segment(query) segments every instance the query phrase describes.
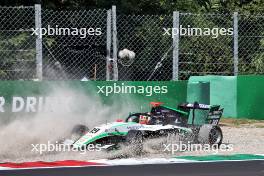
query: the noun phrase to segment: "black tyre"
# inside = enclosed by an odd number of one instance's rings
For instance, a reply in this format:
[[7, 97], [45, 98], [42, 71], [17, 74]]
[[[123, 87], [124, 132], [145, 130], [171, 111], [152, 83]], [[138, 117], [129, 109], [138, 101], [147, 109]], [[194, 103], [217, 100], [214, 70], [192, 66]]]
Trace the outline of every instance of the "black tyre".
[[223, 136], [221, 128], [219, 126], [209, 125], [211, 124], [201, 125], [198, 135], [198, 142], [202, 144], [211, 144], [209, 145], [217, 144], [219, 147], [222, 144]]
[[133, 154], [138, 155], [142, 153], [143, 149], [143, 135], [141, 131], [134, 130], [130, 130], [127, 135], [126, 138], [126, 144], [129, 149], [129, 151]]
[[89, 131], [89, 128], [88, 127], [84, 125], [78, 124], [79, 125], [75, 125], [72, 130], [71, 133], [72, 136], [79, 136], [80, 137]]

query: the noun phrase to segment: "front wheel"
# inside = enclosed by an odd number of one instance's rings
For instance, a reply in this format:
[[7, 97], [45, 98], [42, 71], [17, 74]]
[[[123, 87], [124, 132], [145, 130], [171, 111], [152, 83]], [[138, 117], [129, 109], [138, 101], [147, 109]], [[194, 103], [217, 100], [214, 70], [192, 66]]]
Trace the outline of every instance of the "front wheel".
[[143, 135], [141, 131], [134, 130], [130, 130], [127, 135], [126, 138], [126, 143], [129, 148], [130, 152], [133, 154], [138, 155], [142, 153], [143, 149]]
[[71, 136], [72, 140], [77, 140], [82, 136], [89, 131], [89, 128], [88, 127], [84, 125], [78, 124], [79, 125], [75, 125], [72, 130], [71, 132]]

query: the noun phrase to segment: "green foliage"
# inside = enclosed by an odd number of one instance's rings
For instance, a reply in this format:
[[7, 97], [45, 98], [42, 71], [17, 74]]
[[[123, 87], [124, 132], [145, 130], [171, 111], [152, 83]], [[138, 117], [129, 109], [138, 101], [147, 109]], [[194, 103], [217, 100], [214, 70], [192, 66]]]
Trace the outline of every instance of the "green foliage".
[[31, 46], [32, 40], [32, 36], [27, 32], [22, 32], [15, 34], [11, 35], [7, 33], [1, 33], [0, 36], [0, 48], [1, 52], [0, 69], [0, 79], [15, 79], [15, 77], [19, 75], [15, 73], [19, 73], [20, 78], [24, 77], [28, 77], [27, 73], [26, 72], [24, 76], [21, 72], [23, 69], [31, 71], [32, 68], [30, 64], [35, 62], [35, 46]]
[[[119, 11], [123, 13], [142, 14], [159, 14], [170, 13], [175, 10], [183, 12], [191, 12], [195, 13], [204, 12], [213, 12], [228, 13], [236, 11], [246, 14], [251, 13], [262, 13], [264, 10], [264, 4], [263, 0], [42, 0], [42, 6], [50, 8], [68, 8], [66, 9], [75, 8], [110, 8], [113, 4], [117, 5]], [[1, 0], [0, 5], [5, 6], [33, 5], [41, 1], [37, 0], [31, 1], [27, 0]]]

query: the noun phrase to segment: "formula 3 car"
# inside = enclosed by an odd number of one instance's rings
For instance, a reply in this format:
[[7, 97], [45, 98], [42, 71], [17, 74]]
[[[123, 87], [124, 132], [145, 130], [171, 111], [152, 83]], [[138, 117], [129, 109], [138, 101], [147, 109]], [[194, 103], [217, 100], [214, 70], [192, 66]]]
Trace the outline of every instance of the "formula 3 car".
[[[130, 113], [129, 116], [124, 120], [118, 120], [115, 122], [103, 124], [95, 127], [89, 131], [88, 128], [83, 125], [79, 125], [74, 128], [72, 132], [80, 136], [75, 140], [66, 140], [64, 144], [69, 144], [76, 148], [81, 148], [86, 147], [90, 144], [99, 144], [102, 149], [112, 149], [118, 147], [121, 142], [131, 147], [134, 147], [135, 152], [140, 152], [142, 149], [144, 140], [150, 138], [157, 138], [162, 136], [166, 136], [170, 134], [177, 134], [181, 136], [181, 140], [187, 139], [192, 141], [194, 143], [208, 144], [212, 145], [214, 144], [221, 145], [223, 138], [222, 131], [218, 124], [223, 112], [219, 105], [210, 105], [200, 104], [196, 102], [194, 103], [184, 103], [179, 105], [177, 109], [165, 106], [158, 102], [152, 102], [151, 112], [142, 113]], [[195, 118], [195, 113], [197, 110], [206, 112], [204, 117], [205, 119], [205, 123], [201, 125], [194, 124]], [[188, 118], [191, 118], [191, 122], [188, 123]]]

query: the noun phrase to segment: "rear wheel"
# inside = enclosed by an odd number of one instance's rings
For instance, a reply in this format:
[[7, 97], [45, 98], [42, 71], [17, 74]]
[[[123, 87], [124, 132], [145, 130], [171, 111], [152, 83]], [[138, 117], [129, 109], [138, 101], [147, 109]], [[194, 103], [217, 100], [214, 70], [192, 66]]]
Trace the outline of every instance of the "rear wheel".
[[222, 144], [223, 136], [221, 128], [219, 126], [215, 126], [211, 125], [207, 124], [209, 125], [204, 125], [200, 128], [198, 136], [198, 142], [202, 144], [211, 144], [209, 145], [217, 144], [219, 147]]

